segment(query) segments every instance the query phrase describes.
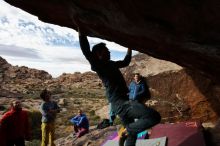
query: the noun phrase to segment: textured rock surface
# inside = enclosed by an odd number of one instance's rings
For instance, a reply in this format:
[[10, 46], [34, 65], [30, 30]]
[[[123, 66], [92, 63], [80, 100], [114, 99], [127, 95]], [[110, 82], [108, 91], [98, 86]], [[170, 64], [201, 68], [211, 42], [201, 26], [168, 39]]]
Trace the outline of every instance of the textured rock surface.
[[[122, 70], [128, 83], [132, 77], [132, 73], [139, 72], [146, 77], [149, 84], [152, 95], [152, 106], [158, 110], [161, 114], [164, 122], [166, 121], [170, 122], [190, 120], [197, 120], [203, 122], [215, 121], [220, 115], [219, 99], [220, 93], [220, 87], [211, 80], [194, 72], [186, 70], [175, 64], [156, 59], [143, 54], [138, 54], [132, 58], [130, 66]], [[39, 71], [22, 67], [15, 67], [10, 65], [2, 58], [0, 58], [0, 67], [2, 79], [0, 86], [8, 89], [0, 89], [0, 117], [3, 112], [9, 105], [13, 98], [3, 98], [6, 97], [15, 97], [17, 93], [25, 94], [28, 98], [23, 98], [23, 104], [25, 108], [29, 109], [31, 108], [38, 109], [40, 100], [31, 98], [34, 93], [39, 98], [39, 92], [42, 88], [46, 87], [53, 91], [54, 96], [61, 104], [62, 111], [56, 120], [59, 124], [59, 128], [56, 129], [58, 137], [57, 144], [60, 145], [72, 145], [72, 135], [68, 135], [72, 132], [71, 126], [66, 126], [64, 125], [75, 112], [73, 112], [79, 108], [83, 108], [88, 113], [96, 111], [96, 114], [103, 118], [107, 117], [108, 110], [106, 100], [104, 97], [104, 93], [101, 83], [97, 76], [92, 72], [68, 74], [64, 74], [57, 78], [52, 79], [49, 74]], [[101, 144], [106, 137], [108, 132], [116, 129], [107, 129], [107, 131], [103, 131], [95, 130], [74, 142], [80, 145], [88, 143], [91, 145]], [[218, 128], [210, 131], [216, 144], [219, 140], [219, 136], [214, 133], [218, 130]], [[69, 92], [72, 97], [66, 97], [65, 94]], [[12, 73], [14, 77], [10, 77]], [[89, 122], [92, 124], [92, 120]]]
[[[152, 102], [157, 102], [154, 107], [159, 110], [163, 117], [164, 121], [176, 121], [194, 119], [204, 121], [215, 121], [220, 115], [219, 99], [220, 93], [220, 86], [209, 79], [195, 72], [184, 69], [173, 63], [153, 58], [144, 54], [138, 54], [132, 58], [132, 61], [128, 67], [123, 69], [122, 71], [128, 84], [131, 80], [133, 76], [133, 73], [138, 72], [142, 74], [147, 79], [152, 95]], [[57, 78], [52, 78], [48, 73], [24, 67], [12, 66], [5, 61], [4, 59], [0, 58], [0, 70], [2, 70], [1, 76], [2, 76], [1, 80], [0, 97], [17, 97], [23, 95], [36, 98], [39, 97], [39, 93], [42, 89], [47, 88], [56, 94], [65, 93], [76, 90], [82, 90], [82, 94], [93, 94], [96, 96], [104, 96], [103, 87], [101, 82], [95, 73], [91, 72], [68, 74], [65, 73]], [[108, 111], [107, 106], [99, 111], [96, 114], [103, 118], [107, 118]], [[88, 88], [91, 91], [87, 91]]]
[[174, 62], [180, 65], [205, 74], [215, 80], [220, 80], [220, 51], [219, 47], [220, 43], [220, 8], [219, 10], [220, 0], [184, 0], [180, 1], [176, 0], [171, 0], [167, 1], [161, 0], [140, 0], [136, 1], [132, 0], [122, 0], [118, 1], [112, 0], [94, 0], [90, 1], [86, 0], [13, 0], [4, 0], [7, 2], [26, 11], [39, 17], [42, 21], [69, 27], [76, 30], [77, 26], [83, 27], [86, 34], [113, 41], [127, 47], [135, 48], [137, 50], [155, 57]]

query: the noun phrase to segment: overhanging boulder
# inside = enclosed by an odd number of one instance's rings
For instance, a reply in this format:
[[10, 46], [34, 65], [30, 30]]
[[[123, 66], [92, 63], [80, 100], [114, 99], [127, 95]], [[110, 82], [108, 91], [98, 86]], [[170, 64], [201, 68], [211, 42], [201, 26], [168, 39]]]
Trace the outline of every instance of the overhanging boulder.
[[118, 1], [112, 0], [43, 0], [5, 0], [5, 1], [30, 13], [39, 17], [42, 21], [68, 27], [77, 30], [78, 25], [83, 29], [87, 35], [97, 37], [111, 41], [113, 41], [126, 47], [130, 47], [141, 52], [148, 54], [154, 57], [174, 62], [182, 66], [186, 67], [204, 74], [216, 81], [220, 81], [220, 26], [220, 0], [184, 0], [180, 1], [176, 0], [170, 0], [166, 1], [162, 0], [140, 0], [136, 1], [132, 0], [122, 0]]

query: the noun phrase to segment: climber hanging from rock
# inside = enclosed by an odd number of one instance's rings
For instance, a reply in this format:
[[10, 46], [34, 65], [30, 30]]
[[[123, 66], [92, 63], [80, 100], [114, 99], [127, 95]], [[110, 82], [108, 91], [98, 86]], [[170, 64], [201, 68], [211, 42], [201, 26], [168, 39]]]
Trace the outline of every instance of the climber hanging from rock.
[[[97, 73], [99, 77], [102, 81], [106, 89], [106, 95], [109, 101], [112, 105], [112, 109], [121, 119], [123, 124], [126, 128], [119, 140], [119, 146], [123, 146], [126, 140], [126, 146], [135, 146], [137, 138], [137, 133], [145, 130], [159, 123], [161, 119], [161, 117], [159, 113], [153, 109], [145, 106], [137, 102], [129, 102], [128, 93], [128, 89], [125, 81], [122, 74], [119, 69], [128, 66], [131, 60], [132, 51], [128, 47], [127, 53], [124, 60], [118, 61], [114, 61], [110, 60], [110, 53], [108, 49], [104, 43], [100, 43], [93, 46], [92, 51], [90, 50], [90, 46], [87, 37], [80, 27], [78, 29], [80, 46], [82, 51], [84, 55], [91, 65], [91, 69]], [[135, 123], [134, 119], [138, 119]]]

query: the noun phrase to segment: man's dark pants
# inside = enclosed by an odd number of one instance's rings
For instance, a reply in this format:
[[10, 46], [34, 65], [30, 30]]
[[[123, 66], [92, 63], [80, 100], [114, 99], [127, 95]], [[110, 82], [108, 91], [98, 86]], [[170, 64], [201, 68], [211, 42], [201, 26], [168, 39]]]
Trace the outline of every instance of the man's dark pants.
[[[153, 109], [146, 106], [140, 103], [136, 102], [127, 101], [121, 106], [121, 110], [118, 114], [126, 128], [128, 132], [128, 136], [126, 140], [126, 146], [135, 146], [135, 145], [137, 138], [137, 134], [159, 123], [161, 119], [161, 117], [159, 113]], [[139, 119], [136, 121], [134, 121], [134, 119]]]
[[25, 146], [25, 142], [24, 138], [18, 138], [14, 140], [10, 140], [6, 142], [6, 146], [15, 146], [13, 145], [18, 146]]

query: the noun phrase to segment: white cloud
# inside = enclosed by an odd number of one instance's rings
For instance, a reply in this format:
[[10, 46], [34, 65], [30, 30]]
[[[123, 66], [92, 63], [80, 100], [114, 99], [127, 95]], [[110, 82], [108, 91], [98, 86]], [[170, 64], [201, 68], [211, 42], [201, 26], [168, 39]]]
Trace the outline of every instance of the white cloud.
[[[80, 71], [82, 72], [90, 70], [90, 67], [87, 61], [84, 57], [79, 47], [78, 39], [78, 35], [76, 31], [68, 28], [50, 24], [44, 23], [38, 20], [38, 18], [8, 4], [2, 0], [0, 0], [0, 55], [13, 65], [25, 66], [38, 69], [44, 70], [50, 73], [55, 77], [62, 74], [64, 72], [68, 73], [72, 73], [76, 71]], [[92, 45], [103, 41], [111, 51], [114, 51], [115, 57], [113, 59], [117, 60], [117, 57], [121, 57], [127, 50], [127, 49], [113, 42], [110, 42], [96, 38], [88, 38], [92, 48]]]
[[26, 66], [30, 68], [33, 68], [47, 71], [48, 72], [54, 77], [56, 77], [60, 75], [64, 72], [69, 73], [73, 73], [77, 71], [84, 72], [84, 71], [88, 71], [90, 70], [90, 66], [88, 62], [85, 59], [80, 49], [77, 49], [65, 47], [52, 47], [48, 46], [47, 48], [40, 47], [42, 48], [32, 49], [24, 48], [12, 46], [0, 45], [0, 53], [2, 57], [6, 59], [9, 63], [13, 65]]
[[11, 56], [23, 58], [34, 58], [39, 59], [40, 57], [37, 51], [33, 49], [25, 48], [24, 48], [13, 46], [1, 45], [0, 43], [0, 54], [6, 56]]
[[23, 66], [27, 66], [27, 67], [36, 69], [40, 70], [44, 70], [51, 74], [52, 74], [53, 77], [57, 77], [63, 73], [72, 73], [80, 71], [80, 72], [84, 72], [90, 70], [90, 66], [91, 65], [80, 62], [74, 61], [76, 62], [67, 63], [69, 62], [55, 61], [47, 61], [41, 60], [43, 61], [38, 60], [24, 59], [23, 60], [21, 59], [7, 56], [3, 56], [10, 64], [14, 65]]

